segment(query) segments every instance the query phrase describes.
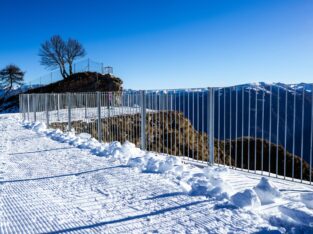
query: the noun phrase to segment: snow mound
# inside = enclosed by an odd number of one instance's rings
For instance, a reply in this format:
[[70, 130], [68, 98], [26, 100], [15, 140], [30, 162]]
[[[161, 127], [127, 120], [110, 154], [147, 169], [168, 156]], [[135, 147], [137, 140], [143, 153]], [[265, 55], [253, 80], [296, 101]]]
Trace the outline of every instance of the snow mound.
[[41, 122], [37, 122], [32, 126], [32, 130], [36, 131], [37, 132], [44, 132], [46, 129], [46, 124]]
[[191, 175], [187, 181], [187, 184], [189, 184], [191, 188], [190, 193], [192, 195], [204, 195], [210, 197], [214, 197], [219, 200], [225, 199], [229, 199], [229, 197], [232, 192], [232, 187], [224, 180], [222, 175], [228, 170], [221, 171], [221, 169], [217, 167], [207, 167], [202, 170], [202, 172], [199, 172]]
[[292, 207], [282, 205], [280, 206], [279, 207], [279, 211], [285, 216], [293, 220], [293, 222], [294, 222], [303, 226], [306, 226], [313, 227], [313, 214], [311, 211]]
[[121, 144], [120, 142], [102, 143], [99, 142], [88, 134], [80, 134], [76, 135], [73, 131], [65, 133], [58, 129], [48, 129], [44, 123], [34, 123], [32, 124], [25, 122], [24, 126], [42, 134], [45, 134], [54, 140], [61, 142], [65, 142], [79, 148], [88, 149], [94, 154], [98, 156], [102, 156], [110, 158], [114, 160], [119, 160], [122, 165], [128, 166], [136, 169], [144, 173], [155, 173], [162, 174], [167, 177], [172, 178], [177, 181], [185, 192], [197, 196], [206, 196], [218, 199], [228, 199], [232, 191], [231, 186], [227, 183], [223, 177], [223, 175], [229, 171], [225, 168], [213, 167], [206, 167], [202, 169], [194, 166], [184, 164], [180, 158], [173, 156], [152, 153], [144, 151], [137, 147], [132, 143], [126, 141], [125, 143]]
[[[188, 166], [182, 163], [180, 159], [174, 156], [169, 156], [159, 155], [148, 152], [142, 157], [138, 157], [130, 158], [127, 165], [131, 167], [136, 167], [141, 171], [147, 173], [158, 173], [173, 177], [178, 180], [183, 190], [191, 195], [196, 196], [204, 196], [213, 197], [220, 200], [220, 199], [229, 198], [229, 195], [232, 190], [230, 185], [221, 177], [222, 172], [219, 168], [215, 167], [205, 168], [204, 169]], [[225, 168], [223, 172], [226, 172]]]
[[260, 206], [261, 204], [260, 200], [256, 193], [253, 189], [247, 189], [242, 192], [238, 192], [236, 193], [230, 198], [232, 203], [236, 206], [242, 208], [256, 208]]
[[79, 138], [86, 139], [91, 139], [92, 138], [90, 134], [86, 133], [81, 133], [77, 135]]
[[277, 187], [270, 181], [267, 178], [263, 177], [262, 177], [259, 183], [253, 188], [260, 200], [262, 205], [267, 204], [269, 204], [275, 202], [275, 200], [281, 196], [281, 194]]
[[312, 209], [313, 209], [313, 192], [310, 192], [306, 193], [302, 193], [300, 197], [302, 202], [303, 203], [304, 203], [307, 208]]

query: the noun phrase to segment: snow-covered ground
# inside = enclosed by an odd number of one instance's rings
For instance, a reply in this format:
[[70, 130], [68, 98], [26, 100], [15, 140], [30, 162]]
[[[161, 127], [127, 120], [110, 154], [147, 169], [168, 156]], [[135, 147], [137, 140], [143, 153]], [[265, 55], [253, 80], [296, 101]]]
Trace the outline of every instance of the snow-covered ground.
[[[94, 107], [90, 107], [86, 108], [73, 108], [71, 111], [71, 121], [81, 121], [85, 122], [94, 121], [98, 118], [98, 109]], [[140, 107], [135, 105], [136, 106], [130, 107], [126, 106], [112, 107], [109, 108], [105, 107], [101, 107], [101, 118], [125, 115], [132, 115], [140, 113]], [[57, 110], [49, 111], [49, 119], [50, 123], [61, 122], [68, 122], [68, 109], [60, 109], [59, 111]], [[36, 114], [36, 119], [42, 122], [46, 122], [46, 111], [37, 111]], [[32, 122], [34, 119], [34, 113], [30, 111], [29, 117]], [[147, 109], [146, 112], [153, 112], [153, 110]], [[28, 114], [25, 112], [25, 118], [28, 119]]]
[[142, 151], [129, 142], [121, 146], [117, 141], [110, 144], [100, 144], [86, 134], [79, 135], [65, 134], [58, 130], [46, 129], [44, 124], [21, 124], [19, 116], [15, 114], [0, 115], [0, 233], [46, 233], [59, 232], [88, 233], [92, 232], [101, 233], [222, 233], [233, 232], [244, 233], [273, 231], [284, 232], [313, 232], [313, 188], [308, 185], [294, 183], [287, 181], [263, 178], [259, 176], [220, 167], [211, 167], [199, 168], [185, 163], [177, 157], [165, 156]]

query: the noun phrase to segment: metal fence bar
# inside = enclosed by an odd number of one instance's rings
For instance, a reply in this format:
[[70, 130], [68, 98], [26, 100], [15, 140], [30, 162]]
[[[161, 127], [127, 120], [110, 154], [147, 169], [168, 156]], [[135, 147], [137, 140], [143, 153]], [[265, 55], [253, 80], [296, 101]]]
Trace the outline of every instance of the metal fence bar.
[[[313, 139], [313, 92], [311, 92], [311, 121], [310, 126], [311, 124], [310, 133], [310, 157], [309, 164], [310, 172], [312, 171], [312, 157], [313, 149], [312, 145]], [[309, 178], [310, 184], [312, 183], [312, 173], [310, 173]], [[312, 85], [312, 91], [313, 89], [313, 83]]]
[[285, 91], [285, 117], [284, 136], [284, 180], [286, 177], [286, 159], [287, 149], [286, 151], [287, 143], [287, 120], [288, 122], [287, 116], [288, 108], [287, 110], [288, 97], [287, 88]]
[[32, 102], [33, 106], [32, 104], [33, 108], [34, 122], [38, 121], [37, 120], [37, 118], [36, 111], [37, 113], [36, 106], [36, 95], [34, 94], [32, 94], [33, 104]]
[[248, 111], [248, 167], [247, 165], [248, 169], [248, 173], [250, 170], [250, 157], [251, 151], [250, 147], [251, 137], [251, 130], [250, 132], [251, 128], [250, 126], [251, 120], [251, 89], [249, 89], [249, 94]]
[[241, 106], [241, 125], [242, 129], [241, 134], [242, 135], [241, 140], [242, 140], [241, 143], [241, 168], [243, 171], [243, 165], [244, 149], [244, 118], [245, 120], [244, 115], [244, 103], [245, 91], [246, 90], [242, 89]]
[[229, 108], [230, 110], [229, 114], [230, 116], [229, 120], [230, 124], [229, 123], [230, 127], [229, 132], [230, 133], [229, 142], [229, 152], [230, 158], [229, 163], [231, 167], [232, 165], [231, 161], [232, 157], [232, 87], [230, 87], [229, 90], [229, 98], [230, 104]]
[[213, 127], [214, 123], [214, 88], [210, 88], [209, 90], [209, 94], [211, 95], [208, 95], [210, 100], [209, 109], [209, 145], [209, 164], [214, 164], [214, 125]]
[[270, 96], [269, 113], [269, 143], [268, 158], [269, 158], [268, 163], [268, 173], [269, 171], [268, 175], [271, 176], [271, 149], [272, 145], [271, 144], [272, 140], [271, 135], [272, 137], [271, 131], [272, 133], [272, 109], [271, 111], [272, 105], [272, 98], [273, 86], [271, 86], [270, 89]]
[[146, 106], [145, 91], [142, 91], [141, 94], [141, 137], [140, 135], [141, 141], [141, 149], [144, 150], [146, 149], [145, 143], [146, 131]]
[[303, 137], [304, 131], [304, 114], [305, 110], [304, 109], [304, 104], [305, 100], [304, 98], [305, 94], [305, 90], [303, 85], [302, 92], [302, 105], [301, 116], [302, 114], [301, 121], [301, 147], [300, 154], [301, 160], [300, 165], [301, 163], [300, 167], [301, 165], [300, 172], [300, 177], [302, 183], [303, 177], [303, 155], [304, 139], [304, 135]]
[[46, 120], [46, 124], [48, 128], [49, 126], [49, 109], [48, 102], [49, 102], [48, 98], [49, 98], [48, 94], [45, 94], [45, 106]]
[[27, 94], [27, 120], [30, 121], [30, 117], [29, 119], [30, 115], [29, 117], [30, 113], [30, 94]]
[[296, 90], [294, 93], [293, 113], [293, 139], [292, 154], [293, 154], [292, 159], [292, 180], [294, 180], [294, 169], [295, 155], [294, 157], [295, 151], [295, 131], [296, 115]]
[[278, 165], [279, 155], [278, 155], [279, 153], [278, 148], [279, 150], [278, 144], [279, 146], [279, 134], [280, 118], [280, 87], [278, 87], [277, 94], [278, 92], [277, 101], [277, 120], [276, 133], [277, 137], [276, 142], [276, 171], [275, 169], [276, 175], [276, 179], [278, 176]]
[[262, 95], [262, 131], [261, 138], [262, 136], [261, 142], [262, 146], [261, 144], [261, 173], [263, 176], [264, 166], [264, 116], [265, 108], [264, 110], [265, 106], [265, 93], [263, 90]]
[[223, 100], [224, 98], [224, 102], [223, 105], [224, 103], [223, 118], [223, 126], [224, 134], [223, 132], [224, 144], [224, 150], [223, 148], [224, 153], [223, 158], [224, 162], [224, 166], [226, 166], [226, 160], [225, 162], [226, 158], [226, 88], [224, 88], [223, 91], [224, 96]]
[[257, 161], [257, 106], [258, 108], [257, 102], [258, 94], [256, 90], [255, 92], [255, 118], [254, 122], [255, 126], [253, 127], [255, 127], [254, 138], [254, 173], [256, 173], [256, 168], [257, 164], [256, 159]]
[[218, 104], [218, 109], [217, 111], [218, 115], [217, 119], [218, 123], [217, 139], [218, 145], [217, 143], [218, 150], [217, 148], [218, 160], [218, 165], [220, 165], [220, 121], [221, 123], [220, 118], [220, 89], [217, 90], [218, 94], [217, 92]]
[[238, 168], [237, 167], [237, 162], [238, 146], [238, 89], [235, 89], [235, 167], [234, 169]]
[[101, 115], [101, 93], [99, 92], [97, 92], [97, 113], [98, 129], [98, 141], [101, 142], [102, 140], [102, 130]]
[[71, 106], [72, 102], [71, 104], [72, 100], [71, 95], [70, 93], [67, 93], [67, 98], [68, 114], [68, 131], [71, 131], [72, 127], [71, 126], [72, 122], [71, 117], [72, 116], [71, 113]]

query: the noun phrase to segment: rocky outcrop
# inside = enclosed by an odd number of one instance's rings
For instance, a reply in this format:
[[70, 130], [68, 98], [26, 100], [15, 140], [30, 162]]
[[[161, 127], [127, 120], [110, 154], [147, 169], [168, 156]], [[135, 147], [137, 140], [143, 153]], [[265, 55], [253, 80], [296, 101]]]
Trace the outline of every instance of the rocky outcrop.
[[41, 87], [29, 90], [27, 93], [54, 93], [77, 92], [90, 92], [103, 91], [101, 92], [110, 91], [122, 91], [122, 86], [123, 82], [120, 78], [116, 77], [111, 74], [102, 74], [94, 72], [83, 72], [81, 73], [76, 73], [70, 76], [66, 79]]

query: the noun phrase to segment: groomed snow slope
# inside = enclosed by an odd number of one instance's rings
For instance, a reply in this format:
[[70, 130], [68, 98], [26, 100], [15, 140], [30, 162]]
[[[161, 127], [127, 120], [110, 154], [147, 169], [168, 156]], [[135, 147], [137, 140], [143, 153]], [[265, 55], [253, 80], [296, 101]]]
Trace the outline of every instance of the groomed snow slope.
[[228, 232], [245, 233], [276, 230], [280, 232], [313, 232], [313, 191], [311, 186], [296, 184], [286, 181], [262, 178], [259, 176], [217, 167], [199, 168], [184, 164], [181, 160], [175, 157], [166, 157], [144, 152], [127, 143], [121, 146], [118, 142], [101, 145], [84, 134], [79, 137], [54, 130], [47, 130], [43, 124], [20, 124], [18, 114], [0, 115], [0, 233], [63, 233], [68, 232], [75, 233], [147, 233], [151, 232], [164, 233], [224, 233]]

